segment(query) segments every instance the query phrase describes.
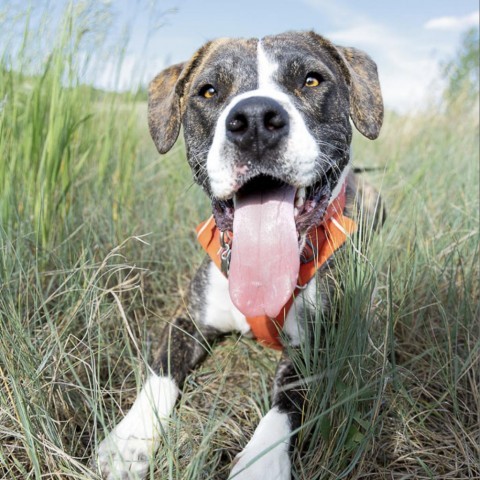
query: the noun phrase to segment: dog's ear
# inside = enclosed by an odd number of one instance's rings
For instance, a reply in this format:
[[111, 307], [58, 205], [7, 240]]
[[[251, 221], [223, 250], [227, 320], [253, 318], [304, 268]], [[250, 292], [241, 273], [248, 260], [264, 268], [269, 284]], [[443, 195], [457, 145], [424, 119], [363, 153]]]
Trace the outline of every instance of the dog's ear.
[[154, 78], [149, 85], [148, 98], [148, 120], [150, 132], [158, 151], [163, 154], [168, 152], [173, 146], [178, 137], [184, 112], [185, 106], [183, 99], [190, 86], [190, 81], [194, 72], [202, 63], [214, 42], [206, 42], [193, 56], [188, 62], [177, 64], [165, 69]]
[[350, 94], [350, 115], [357, 129], [366, 137], [370, 139], [374, 139], [378, 137], [383, 121], [384, 108], [376, 64], [368, 55], [357, 49], [348, 47], [348, 48], [336, 46], [336, 50], [339, 52], [341, 61], [348, 71], [347, 80], [349, 84]]
[[158, 151], [163, 154], [169, 151], [177, 139], [180, 131], [181, 122], [180, 105], [180, 97], [177, 91], [177, 82], [184, 68], [184, 63], [180, 63], [172, 66], [164, 70], [155, 77], [151, 82], [149, 86], [148, 97], [148, 120], [150, 133]]

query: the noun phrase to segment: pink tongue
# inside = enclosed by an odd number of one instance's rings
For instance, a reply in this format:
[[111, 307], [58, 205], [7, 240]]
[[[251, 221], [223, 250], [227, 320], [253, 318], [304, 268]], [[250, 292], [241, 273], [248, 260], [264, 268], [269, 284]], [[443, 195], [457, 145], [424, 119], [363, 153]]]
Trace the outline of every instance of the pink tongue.
[[294, 217], [294, 209], [295, 187], [282, 186], [265, 192], [256, 192], [245, 195], [237, 195], [233, 228], [234, 235], [229, 273], [229, 286], [230, 296], [235, 306], [247, 317], [266, 315], [273, 318], [277, 316], [292, 294], [296, 285], [300, 266], [298, 241]]

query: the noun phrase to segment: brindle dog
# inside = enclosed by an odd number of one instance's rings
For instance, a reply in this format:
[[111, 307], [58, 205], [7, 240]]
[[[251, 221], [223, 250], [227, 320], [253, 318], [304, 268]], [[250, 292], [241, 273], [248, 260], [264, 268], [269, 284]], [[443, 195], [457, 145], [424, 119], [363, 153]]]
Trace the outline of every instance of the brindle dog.
[[[314, 319], [318, 310], [333, 317], [327, 295], [318, 295], [317, 289], [337, 289], [337, 282], [328, 280], [341, 275], [332, 254], [300, 292], [295, 290], [302, 256], [310, 232], [326, 223], [332, 204], [343, 199], [341, 215], [350, 216], [359, 185], [350, 167], [351, 119], [359, 132], [370, 139], [377, 138], [383, 119], [383, 106], [376, 66], [369, 56], [357, 49], [340, 47], [312, 32], [290, 32], [260, 39], [222, 39], [210, 42], [200, 48], [188, 62], [172, 66], [159, 74], [150, 84], [148, 117], [151, 135], [160, 154], [172, 148], [183, 125], [187, 157], [195, 180], [211, 199], [216, 228], [222, 232], [233, 232], [233, 239], [229, 245], [222, 272], [208, 256], [191, 282], [188, 307], [184, 314], [166, 327], [160, 350], [152, 365], [153, 371], [128, 414], [101, 443], [98, 452], [100, 469], [105, 478], [143, 478], [155, 453], [185, 377], [205, 356], [211, 342], [220, 335], [233, 331], [248, 335], [253, 330], [250, 317], [275, 318], [295, 292], [296, 296], [283, 321], [282, 341], [296, 349], [305, 339], [305, 318]], [[229, 478], [244, 479], [291, 479], [290, 451], [296, 437], [290, 433], [300, 426], [303, 396], [294, 388], [286, 389], [281, 386], [301, 383], [288, 354], [284, 351], [275, 377], [271, 409], [260, 422], [252, 438], [237, 458]], [[368, 203], [362, 206], [374, 216], [379, 202], [378, 194], [368, 186]], [[263, 455], [251, 463], [263, 451]]]

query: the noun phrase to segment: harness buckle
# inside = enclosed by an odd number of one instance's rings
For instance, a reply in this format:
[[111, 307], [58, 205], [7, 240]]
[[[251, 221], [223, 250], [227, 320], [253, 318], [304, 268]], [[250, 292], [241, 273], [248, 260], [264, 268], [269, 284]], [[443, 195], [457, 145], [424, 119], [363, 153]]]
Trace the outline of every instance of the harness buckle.
[[231, 256], [231, 243], [232, 239], [228, 231], [220, 231], [220, 242], [221, 248], [219, 253], [220, 257], [221, 265], [221, 270], [224, 275], [228, 276], [229, 269]]

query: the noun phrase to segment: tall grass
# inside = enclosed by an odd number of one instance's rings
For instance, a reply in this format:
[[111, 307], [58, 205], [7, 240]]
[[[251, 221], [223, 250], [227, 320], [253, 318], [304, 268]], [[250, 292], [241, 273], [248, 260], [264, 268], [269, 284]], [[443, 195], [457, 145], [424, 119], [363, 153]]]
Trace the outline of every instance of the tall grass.
[[[106, 94], [81, 85], [82, 71], [89, 59], [78, 55], [83, 33], [80, 15], [67, 11], [53, 47], [34, 65], [29, 59], [36, 37], [31, 21], [24, 23], [24, 45], [13, 57], [2, 56], [0, 75], [0, 467], [0, 479], [95, 478], [96, 472], [88, 465], [96, 444], [132, 403], [164, 323], [183, 305], [186, 285], [202, 255], [194, 240], [193, 226], [210, 212], [207, 199], [191, 182], [181, 143], [167, 156], [159, 157], [147, 135], [145, 103], [132, 95]], [[354, 153], [357, 166], [383, 166], [382, 172], [365, 174], [381, 191], [388, 210], [387, 222], [380, 233], [348, 248], [344, 262], [346, 298], [341, 305], [341, 321], [331, 324], [318, 315], [320, 351], [306, 351], [306, 359], [296, 358], [297, 368], [309, 378], [304, 426], [298, 435], [302, 451], [295, 456], [294, 479], [336, 478], [476, 478], [480, 476], [478, 442], [479, 381], [478, 154], [478, 104], [461, 98], [447, 106], [431, 107], [413, 115], [388, 114], [380, 139], [374, 143], [355, 137]], [[246, 444], [260, 418], [270, 407], [269, 392], [278, 355], [249, 340], [235, 337], [224, 340], [200, 369], [190, 376], [149, 478], [195, 479], [225, 478], [234, 455]]]
[[[40, 246], [50, 247], [66, 235], [72, 204], [83, 201], [81, 187], [84, 182], [95, 178], [95, 186], [100, 190], [109, 189], [114, 210], [128, 202], [131, 176], [141, 137], [132, 95], [124, 95], [120, 102], [116, 96], [103, 94], [81, 84], [84, 73], [95, 59], [85, 50], [91, 31], [90, 17], [85, 15], [86, 8], [70, 3], [60, 18], [57, 29], [52, 29], [52, 19], [42, 11], [29, 10], [18, 20], [17, 28], [23, 28], [23, 42], [19, 48], [0, 52], [0, 153], [2, 160], [0, 167], [0, 222], [7, 232], [36, 232], [36, 241]], [[39, 39], [53, 31], [52, 46], [35, 47]], [[122, 58], [120, 54], [116, 60], [121, 65]], [[5, 24], [3, 36], [9, 26]]]
[[[480, 342], [479, 232], [478, 189], [479, 167], [478, 96], [475, 100], [460, 95], [455, 101], [439, 108], [432, 107], [412, 117], [388, 118], [382, 142], [395, 146], [389, 150], [383, 191], [390, 213], [378, 251], [384, 277], [381, 281], [379, 316], [391, 324], [394, 343], [390, 355], [394, 376], [382, 434], [378, 446], [385, 463], [382, 470], [385, 476], [392, 471], [410, 478], [476, 478], [480, 473], [478, 438]], [[375, 151], [374, 162], [385, 158], [386, 152]], [[359, 153], [366, 155], [363, 141]], [[376, 459], [372, 469], [379, 470]]]

